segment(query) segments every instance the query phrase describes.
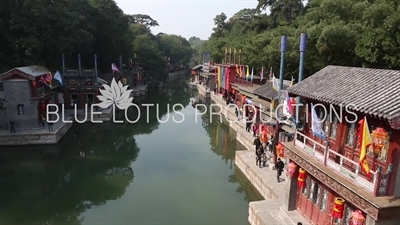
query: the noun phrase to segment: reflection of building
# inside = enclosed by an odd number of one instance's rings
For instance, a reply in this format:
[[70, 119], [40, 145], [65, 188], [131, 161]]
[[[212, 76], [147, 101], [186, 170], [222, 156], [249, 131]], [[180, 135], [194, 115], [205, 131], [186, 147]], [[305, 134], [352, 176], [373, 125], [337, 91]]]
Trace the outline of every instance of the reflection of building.
[[[352, 212], [360, 209], [366, 219], [366, 225], [391, 224], [400, 224], [400, 169], [399, 165], [400, 115], [399, 105], [400, 101], [397, 93], [400, 82], [400, 72], [386, 70], [332, 66], [328, 66], [310, 77], [288, 89], [290, 94], [301, 97], [302, 103], [306, 103], [309, 107], [302, 107], [299, 118], [304, 124], [301, 132], [297, 131], [295, 141], [291, 143], [286, 143], [285, 155], [298, 166], [294, 174], [294, 178], [289, 181], [287, 203], [289, 210], [299, 210], [309, 220], [314, 224], [329, 224], [348, 225], [351, 218]], [[372, 144], [366, 158], [371, 172], [370, 180], [360, 168], [360, 150], [359, 121], [365, 117], [367, 119], [372, 138]], [[312, 120], [310, 103], [321, 105], [315, 108], [316, 114], [322, 121], [322, 128], [328, 138], [329, 145], [322, 139], [314, 136], [311, 128]], [[304, 172], [298, 180], [299, 167]], [[331, 214], [336, 207], [335, 217]], [[346, 108], [352, 105], [357, 107]], [[300, 189], [299, 184], [305, 187]], [[344, 204], [343, 210], [340, 204]], [[327, 111], [323, 110], [324, 105]]]
[[7, 120], [11, 118], [15, 119], [15, 127], [20, 129], [29, 128], [37, 128], [39, 125], [39, 118], [42, 113], [43, 115], [43, 107], [39, 106], [44, 102], [58, 103], [58, 97], [55, 91], [59, 86], [59, 82], [51, 78], [51, 84], [46, 81], [47, 75], [52, 76], [46, 68], [34, 66], [28, 66], [26, 67], [18, 67], [8, 71], [0, 75], [0, 80], [3, 82], [0, 85], [0, 128], [8, 128]]
[[212, 145], [214, 146], [214, 151], [217, 155], [221, 155], [226, 159], [233, 159], [235, 150], [236, 150], [236, 144], [237, 144], [236, 140], [229, 135], [229, 128], [219, 122], [217, 118], [214, 118], [213, 124], [212, 122], [211, 124], [209, 120], [206, 116], [202, 116], [202, 119], [203, 123], [207, 124], [207, 129], [206, 129], [212, 141]]

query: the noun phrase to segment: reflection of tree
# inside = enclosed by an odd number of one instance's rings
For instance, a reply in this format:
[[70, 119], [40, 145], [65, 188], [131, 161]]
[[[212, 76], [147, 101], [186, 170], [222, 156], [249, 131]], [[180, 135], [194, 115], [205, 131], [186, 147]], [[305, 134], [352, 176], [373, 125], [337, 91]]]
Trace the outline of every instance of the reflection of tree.
[[[62, 146], [57, 145], [62, 152], [58, 155], [50, 155], [44, 156], [40, 155], [25, 157], [20, 155], [2, 160], [1, 172], [9, 170], [14, 172], [7, 174], [7, 179], [0, 180], [0, 185], [8, 189], [0, 193], [1, 202], [8, 201], [0, 206], [0, 224], [20, 223], [57, 224], [81, 224], [80, 214], [91, 207], [104, 204], [106, 201], [120, 198], [133, 180], [134, 174], [130, 164], [137, 158], [139, 150], [135, 141], [126, 129], [121, 129], [110, 122], [103, 124], [95, 124], [75, 125], [66, 136]], [[115, 147], [119, 141], [119, 148]]]

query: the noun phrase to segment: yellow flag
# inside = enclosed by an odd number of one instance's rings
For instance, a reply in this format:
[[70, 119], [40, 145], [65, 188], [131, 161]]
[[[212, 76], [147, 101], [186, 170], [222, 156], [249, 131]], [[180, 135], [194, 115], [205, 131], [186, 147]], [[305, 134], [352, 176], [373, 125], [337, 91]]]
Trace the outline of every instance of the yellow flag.
[[368, 124], [366, 118], [364, 118], [361, 123], [362, 127], [362, 131], [360, 151], [360, 157], [359, 162], [361, 167], [363, 171], [367, 176], [368, 177], [370, 177], [370, 171], [367, 159], [366, 160], [366, 155], [368, 147], [371, 145], [371, 138], [369, 129]]
[[246, 76], [247, 77], [251, 76], [250, 75], [249, 66], [245, 66], [247, 67]]
[[234, 53], [236, 53], [236, 49], [234, 49]]
[[225, 50], [225, 54], [228, 52], [226, 47]]
[[229, 53], [232, 53], [232, 48], [230, 48]]

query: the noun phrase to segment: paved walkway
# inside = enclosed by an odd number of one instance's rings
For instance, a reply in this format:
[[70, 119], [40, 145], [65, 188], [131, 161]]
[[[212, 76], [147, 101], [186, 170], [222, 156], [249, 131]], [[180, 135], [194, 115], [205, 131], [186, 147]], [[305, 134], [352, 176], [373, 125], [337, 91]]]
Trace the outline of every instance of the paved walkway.
[[[281, 175], [279, 184], [277, 180], [277, 172], [273, 168], [273, 153], [267, 152], [268, 159], [267, 166], [260, 168], [256, 166], [255, 151], [251, 148], [254, 138], [252, 132], [245, 132], [245, 119], [236, 122], [237, 133], [241, 141], [244, 146], [248, 146], [246, 150], [236, 152], [235, 163], [237, 167], [241, 170], [254, 186], [266, 200], [263, 201], [251, 202], [249, 208], [249, 219], [251, 224], [282, 224], [286, 225], [291, 224], [296, 224], [300, 221], [303, 225], [307, 225], [310, 223], [305, 219], [304, 219], [298, 211], [289, 211], [285, 210], [285, 198], [288, 187], [287, 178], [285, 172]], [[226, 104], [222, 97], [222, 94], [216, 94], [212, 91], [211, 96], [212, 100], [221, 106], [226, 106]], [[224, 115], [231, 118], [229, 119], [231, 120], [235, 119], [235, 108], [233, 107], [227, 109], [228, 115]], [[235, 125], [231, 123], [230, 126]]]

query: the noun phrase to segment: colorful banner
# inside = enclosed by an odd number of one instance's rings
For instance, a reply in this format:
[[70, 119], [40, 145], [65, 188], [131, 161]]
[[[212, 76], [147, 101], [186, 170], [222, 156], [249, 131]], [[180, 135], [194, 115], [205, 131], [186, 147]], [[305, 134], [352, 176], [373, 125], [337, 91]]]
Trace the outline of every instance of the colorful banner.
[[225, 74], [226, 76], [225, 72], [225, 68], [223, 67], [222, 67], [222, 88], [225, 89], [225, 78], [226, 80]]
[[222, 88], [222, 67], [219, 67], [218, 76], [218, 88]]
[[231, 82], [230, 79], [231, 74], [232, 70], [229, 68], [227, 68], [226, 75], [226, 90], [230, 91], [231, 88], [229, 87], [231, 87], [230, 82]]

